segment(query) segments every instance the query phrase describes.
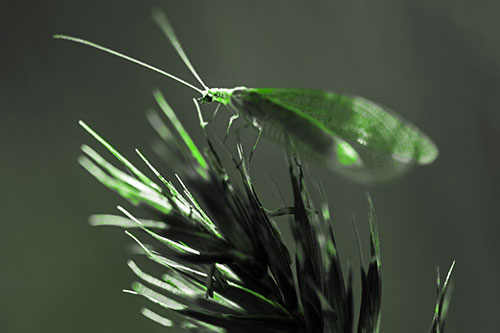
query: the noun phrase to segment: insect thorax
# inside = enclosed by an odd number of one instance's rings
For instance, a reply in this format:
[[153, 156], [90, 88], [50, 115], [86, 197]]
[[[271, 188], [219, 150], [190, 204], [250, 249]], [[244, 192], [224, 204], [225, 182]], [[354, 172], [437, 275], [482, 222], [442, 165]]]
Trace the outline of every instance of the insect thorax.
[[247, 89], [244, 87], [239, 87], [230, 89], [224, 88], [211, 88], [202, 92], [202, 97], [198, 98], [198, 102], [201, 104], [216, 102], [221, 104], [226, 105], [230, 103], [231, 96], [235, 90], [242, 89]]

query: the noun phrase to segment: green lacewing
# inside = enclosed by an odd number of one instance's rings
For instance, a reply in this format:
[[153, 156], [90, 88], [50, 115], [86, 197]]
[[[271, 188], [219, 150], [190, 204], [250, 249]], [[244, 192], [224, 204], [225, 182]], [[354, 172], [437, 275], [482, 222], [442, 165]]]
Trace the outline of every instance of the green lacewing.
[[288, 146], [292, 145], [301, 152], [322, 163], [331, 169], [355, 181], [367, 184], [382, 183], [399, 176], [415, 164], [425, 165], [434, 161], [438, 155], [438, 148], [424, 133], [395, 113], [367, 99], [353, 95], [316, 90], [279, 88], [250, 88], [244, 87], [228, 88], [210, 88], [204, 84], [189, 60], [165, 15], [161, 12], [155, 12], [153, 16], [189, 70], [201, 85], [202, 89], [174, 75], [118, 52], [83, 39], [62, 35], [55, 35], [54, 38], [64, 39], [93, 47], [135, 63], [166, 76], [200, 93], [201, 97], [194, 99], [199, 104], [218, 103], [215, 113], [220, 105], [226, 105], [234, 114], [229, 119], [226, 136], [234, 120], [241, 116], [250, 125], [258, 130], [257, 139], [251, 153], [253, 153], [261, 135]]

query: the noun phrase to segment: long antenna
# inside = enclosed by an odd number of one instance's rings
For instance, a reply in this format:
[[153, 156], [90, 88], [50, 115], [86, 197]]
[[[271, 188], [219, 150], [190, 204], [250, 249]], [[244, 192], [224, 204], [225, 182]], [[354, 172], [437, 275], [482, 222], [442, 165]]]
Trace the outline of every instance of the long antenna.
[[156, 8], [152, 14], [153, 19], [164, 33], [175, 49], [185, 64], [189, 69], [194, 76], [203, 87], [207, 90], [209, 89], [204, 83], [192, 65], [190, 61], [184, 51], [168, 19], [162, 10]]
[[[195, 86], [169, 73], [148, 64], [128, 56], [113, 50], [89, 41], [79, 38], [69, 36], [65, 35], [54, 35], [53, 38], [66, 40], [78, 43], [92, 47], [113, 55], [124, 59], [144, 67], [154, 71], [168, 77], [198, 92], [203, 96], [203, 91]], [[207, 90], [206, 86], [202, 85], [206, 88]]]

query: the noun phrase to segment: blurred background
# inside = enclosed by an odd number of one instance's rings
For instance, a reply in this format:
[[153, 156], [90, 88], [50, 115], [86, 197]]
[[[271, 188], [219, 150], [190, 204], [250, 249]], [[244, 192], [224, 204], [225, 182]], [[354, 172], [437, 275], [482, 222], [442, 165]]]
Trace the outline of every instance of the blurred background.
[[[161, 169], [162, 163], [148, 147], [156, 136], [143, 117], [146, 110], [155, 105], [150, 90], [159, 87], [197, 143], [204, 144], [191, 98], [196, 96], [191, 90], [147, 70], [89, 48], [50, 38], [55, 33], [69, 34], [93, 40], [177, 74], [191, 82], [195, 81], [150, 18], [151, 8], [164, 8], [193, 64], [209, 86], [288, 87], [320, 89], [354, 93], [389, 106], [426, 132], [439, 145], [441, 156], [430, 166], [416, 168], [397, 182], [368, 189], [373, 197], [379, 220], [383, 267], [383, 332], [427, 332], [432, 317], [435, 300], [435, 272], [438, 264], [444, 273], [456, 258], [455, 288], [448, 320], [448, 332], [493, 332], [499, 329], [500, 279], [498, 224], [500, 116], [498, 104], [500, 81], [500, 5], [498, 1], [391, 0], [239, 1], [64, 1], [49, 0], [25, 2], [4, 0], [0, 5], [1, 46], [0, 57], [0, 158], [2, 227], [0, 245], [0, 332], [159, 332], [165, 329], [141, 316], [138, 309], [148, 301], [121, 293], [135, 277], [125, 265], [131, 240], [120, 229], [90, 228], [86, 218], [92, 213], [117, 213], [116, 204], [130, 206], [87, 174], [76, 162], [82, 142], [99, 147], [76, 123], [82, 118], [140, 166], [133, 149], [139, 146]], [[355, 213], [365, 246], [367, 242], [365, 186], [355, 185], [314, 164], [310, 172], [325, 186], [331, 207], [342, 258], [358, 262], [349, 216]], [[286, 192], [290, 189], [281, 148], [264, 140], [255, 154], [252, 170], [257, 190], [270, 209], [279, 205], [268, 185], [271, 176]], [[222, 110], [210, 133], [221, 133], [229, 113]]]

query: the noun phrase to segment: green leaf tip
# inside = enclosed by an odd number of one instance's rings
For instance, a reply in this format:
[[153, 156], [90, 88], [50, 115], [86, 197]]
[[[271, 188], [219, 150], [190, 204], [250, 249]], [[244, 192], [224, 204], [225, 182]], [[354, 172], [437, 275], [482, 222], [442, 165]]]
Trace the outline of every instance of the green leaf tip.
[[159, 221], [147, 220], [140, 220], [141, 225], [135, 222], [128, 218], [120, 216], [115, 215], [101, 214], [98, 214], [90, 216], [89, 221], [90, 226], [115, 226], [125, 228], [142, 228], [143, 226], [148, 228], [163, 229], [167, 229], [167, 224], [163, 222]]
[[53, 37], [51, 38], [55, 39], [59, 39], [72, 40], [73, 38], [69, 36], [61, 34], [55, 34], [51, 36]]
[[163, 326], [168, 327], [173, 327], [173, 321], [164, 317], [149, 309], [144, 307], [140, 309], [141, 314], [145, 316], [147, 318]]

